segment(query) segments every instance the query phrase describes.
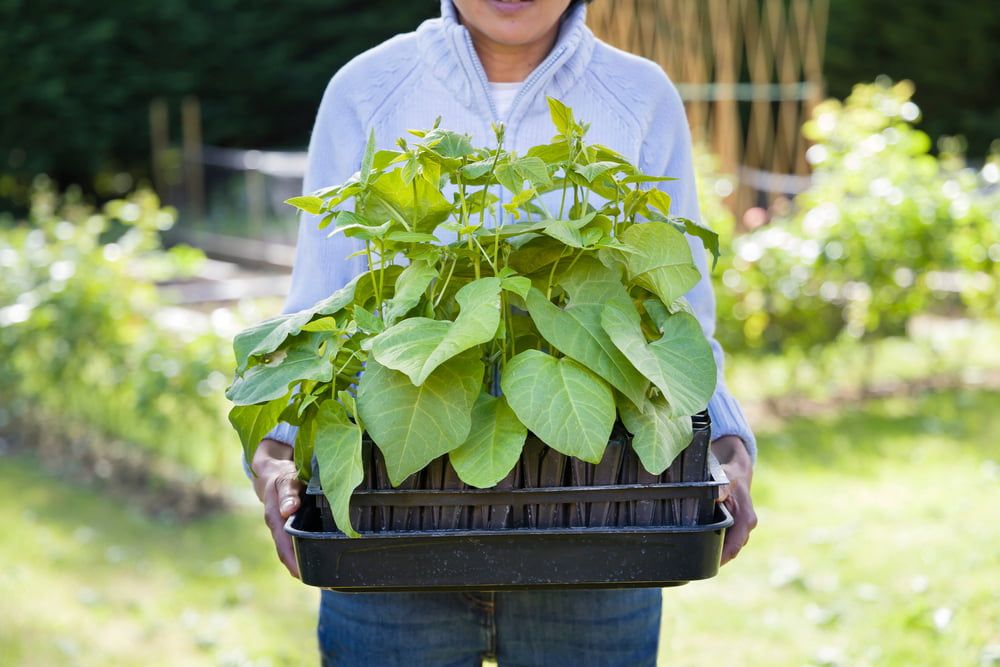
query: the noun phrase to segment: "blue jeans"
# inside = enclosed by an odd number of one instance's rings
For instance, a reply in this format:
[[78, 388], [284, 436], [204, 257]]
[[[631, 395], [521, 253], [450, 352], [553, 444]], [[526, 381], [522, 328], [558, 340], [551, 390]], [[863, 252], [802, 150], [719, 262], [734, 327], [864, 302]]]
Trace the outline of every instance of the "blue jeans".
[[468, 667], [481, 665], [484, 656], [497, 660], [500, 667], [656, 667], [661, 610], [661, 590], [655, 589], [555, 590], [485, 593], [366, 593], [348, 594], [322, 590], [318, 635], [323, 667]]

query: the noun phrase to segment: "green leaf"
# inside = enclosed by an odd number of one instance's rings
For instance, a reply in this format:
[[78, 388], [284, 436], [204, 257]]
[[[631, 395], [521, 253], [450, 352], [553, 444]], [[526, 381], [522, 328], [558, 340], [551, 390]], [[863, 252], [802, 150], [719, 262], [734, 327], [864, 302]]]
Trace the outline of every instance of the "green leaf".
[[479, 488], [492, 487], [509, 474], [518, 461], [527, 435], [527, 429], [517, 418], [503, 397], [495, 397], [481, 392], [471, 413], [471, 429], [468, 437], [462, 445], [450, 452], [449, 458], [460, 479], [469, 485]]
[[360, 174], [362, 183], [367, 184], [372, 173], [372, 167], [374, 159], [375, 147], [375, 139], [374, 128], [371, 128], [367, 141], [361, 164]]
[[539, 158], [548, 165], [552, 165], [566, 162], [569, 158], [569, 147], [566, 141], [559, 141], [554, 143], [534, 146], [528, 149], [527, 156]]
[[512, 163], [501, 163], [496, 166], [495, 175], [498, 182], [511, 193], [519, 193], [522, 189], [524, 178]]
[[382, 451], [391, 483], [396, 487], [410, 475], [426, 466], [430, 461], [460, 446], [468, 437], [471, 427], [471, 411], [482, 385], [484, 367], [476, 351], [449, 360], [434, 371], [420, 387], [414, 386], [404, 374], [381, 365], [370, 357], [360, 380], [357, 401], [359, 414], [372, 438]]
[[633, 434], [632, 446], [646, 471], [654, 475], [658, 475], [667, 469], [681, 451], [690, 444], [693, 437], [692, 423], [690, 416], [674, 416], [670, 407], [662, 397], [658, 397], [654, 400], [648, 398], [641, 412], [631, 401], [618, 400], [618, 409], [623, 423], [628, 431]]
[[679, 222], [683, 224], [685, 232], [702, 240], [705, 247], [712, 255], [713, 259], [712, 268], [714, 270], [720, 256], [719, 235], [709, 228], [687, 218], [675, 217], [670, 217], [671, 222]]
[[596, 178], [610, 170], [619, 168], [620, 164], [616, 162], [606, 161], [587, 164], [574, 164], [572, 168], [576, 172], [582, 176], [588, 183], [592, 183]]
[[440, 243], [440, 239], [432, 234], [419, 232], [410, 232], [396, 230], [385, 235], [385, 239], [389, 241], [408, 243]]
[[616, 412], [611, 388], [599, 377], [577, 362], [567, 357], [557, 359], [538, 350], [527, 350], [518, 354], [508, 362], [501, 379], [501, 386], [508, 403], [522, 423], [558, 452], [597, 464], [602, 458], [615, 420]]
[[564, 272], [557, 278], [557, 284], [565, 289], [571, 302], [578, 305], [602, 305], [608, 300], [614, 298], [627, 298], [627, 292], [622, 283], [621, 272], [614, 268], [608, 268], [588, 255], [579, 259], [570, 270]]
[[358, 285], [366, 280], [370, 282], [367, 273], [361, 274], [346, 285], [308, 309], [270, 319], [251, 326], [237, 334], [233, 344], [237, 365], [236, 374], [241, 374], [248, 368], [250, 357], [268, 354], [278, 349], [286, 339], [299, 334], [315, 316], [334, 315], [353, 302]]
[[340, 329], [334, 317], [323, 317], [312, 321], [302, 326], [302, 331], [315, 332], [336, 331]]
[[380, 170], [384, 169], [390, 165], [403, 159], [405, 154], [399, 151], [384, 149], [375, 152], [372, 164], [372, 168], [376, 170]]
[[424, 318], [409, 318], [388, 329], [373, 340], [372, 353], [379, 363], [408, 375], [413, 383], [418, 386], [441, 364], [464, 351], [491, 340], [497, 329], [500, 319], [500, 279], [496, 277], [486, 277], [468, 283], [457, 292], [455, 298], [461, 310], [454, 322]]
[[[548, 342], [567, 356], [574, 359], [601, 377], [624, 394], [637, 405], [643, 405], [649, 382], [616, 347], [608, 335], [601, 327], [601, 316], [603, 305], [599, 303], [572, 300], [564, 310], [551, 303], [537, 288], [531, 288], [526, 299], [527, 308], [539, 332]], [[617, 283], [618, 288], [625, 294], [621, 284]]]
[[588, 148], [588, 153], [593, 161], [605, 161], [614, 162], [624, 166], [632, 170], [634, 168], [625, 157], [618, 152], [601, 144], [591, 144]]
[[503, 277], [500, 284], [502, 289], [516, 294], [523, 298], [527, 296], [529, 290], [532, 284], [530, 280], [526, 276], [512, 275]]
[[559, 133], [565, 136], [571, 136], [575, 131], [576, 127], [576, 123], [571, 109], [560, 101], [552, 97], [547, 97], [552, 121]]
[[330, 505], [332, 514], [337, 527], [349, 537], [359, 537], [350, 522], [350, 499], [354, 491], [362, 482], [364, 478], [362, 455], [362, 431], [358, 425], [350, 421], [344, 407], [335, 400], [327, 400], [321, 405], [316, 418], [316, 430], [314, 450], [318, 464], [322, 489]]
[[452, 206], [437, 188], [423, 179], [417, 179], [409, 183], [405, 182], [401, 168], [380, 175], [372, 185], [365, 211], [366, 217], [377, 220], [393, 219], [399, 222], [410, 231], [431, 233], [438, 224], [446, 219], [452, 210]]
[[430, 141], [436, 141], [432, 149], [436, 153], [444, 157], [451, 158], [461, 158], [473, 153], [475, 149], [472, 145], [470, 136], [466, 134], [462, 134], [452, 131], [440, 129], [434, 129], [425, 136], [425, 140]]
[[624, 184], [635, 184], [672, 181], [677, 180], [676, 178], [661, 176], [657, 176], [642, 174], [635, 174], [627, 176], [620, 182]]
[[446, 320], [439, 320], [423, 317], [410, 317], [395, 324], [371, 340], [371, 354], [382, 365], [405, 374], [416, 384], [415, 378], [419, 376], [428, 358], [444, 338], [452, 323]]
[[359, 305], [355, 305], [353, 310], [354, 312], [354, 319], [359, 329], [365, 333], [374, 334], [378, 334], [385, 330], [385, 326], [381, 318]]
[[300, 422], [295, 438], [293, 457], [299, 480], [307, 484], [312, 476], [312, 463], [316, 432], [316, 407], [310, 407]]
[[648, 191], [647, 204], [658, 210], [665, 215], [669, 215], [671, 206], [671, 198], [668, 194], [661, 190], [655, 188]]
[[538, 156], [528, 156], [517, 159], [514, 163], [515, 168], [522, 176], [526, 180], [536, 187], [544, 187], [551, 184], [551, 179], [546, 162]]
[[501, 227], [479, 228], [474, 233], [479, 237], [485, 237], [489, 239], [496, 237], [503, 239], [543, 230], [548, 222], [520, 222], [522, 223], [506, 224]]
[[322, 209], [324, 201], [321, 197], [313, 196], [297, 196], [285, 200], [285, 203], [300, 209], [301, 210], [314, 215], [322, 213]]
[[[340, 233], [344, 234], [344, 237], [359, 238], [365, 241], [370, 241], [381, 238], [393, 226], [393, 221], [386, 221], [379, 225], [369, 225], [358, 222], [349, 224], [339, 225], [328, 234], [328, 238]], [[342, 219], [346, 219], [345, 216], [338, 216], [337, 220], [339, 224]], [[360, 219], [358, 215], [353, 218]]]
[[[509, 257], [508, 264], [522, 274], [531, 274], [542, 268], [546, 267], [560, 258], [565, 250], [564, 244], [550, 237], [537, 237], [529, 240], [515, 249]], [[508, 225], [504, 229], [512, 226]]]
[[701, 276], [693, 261], [690, 247], [684, 235], [670, 225], [656, 222], [631, 225], [622, 236], [622, 241], [634, 251], [625, 256], [630, 281], [657, 295], [665, 303], [670, 303], [686, 293], [697, 284]]
[[529, 181], [534, 187], [542, 187], [549, 186], [552, 182], [545, 161], [538, 157], [530, 156], [515, 159], [507, 163], [502, 163], [497, 166], [496, 173], [497, 180], [506, 188], [513, 193], [517, 194], [521, 191], [524, 181]]
[[475, 162], [468, 164], [461, 168], [460, 172], [463, 179], [470, 180], [476, 180], [481, 178], [490, 172], [493, 167], [493, 159], [488, 159]]
[[714, 391], [717, 380], [717, 369], [712, 349], [696, 318], [687, 313], [678, 313], [670, 316], [664, 321], [662, 337], [648, 345], [642, 331], [640, 317], [630, 300], [612, 299], [604, 305], [601, 318], [601, 326], [629, 361], [659, 389], [669, 406], [673, 416], [689, 416], [704, 410]]
[[310, 347], [302, 345], [274, 352], [270, 361], [252, 367], [234, 381], [225, 394], [235, 405], [249, 405], [273, 400], [287, 394], [289, 385], [300, 380], [312, 380], [327, 382], [332, 379], [333, 367], [329, 358], [320, 355]]
[[243, 448], [244, 458], [249, 466], [252, 462], [255, 452], [261, 440], [277, 425], [281, 413], [288, 403], [290, 394], [286, 394], [266, 403], [250, 405], [236, 405], [229, 413], [228, 417], [229, 421], [239, 435]]
[[386, 305], [384, 318], [386, 326], [390, 327], [419, 303], [431, 282], [437, 277], [437, 271], [433, 265], [424, 261], [414, 261], [401, 272], [395, 283], [395, 294]]
[[545, 234], [559, 241], [568, 246], [575, 248], [582, 248], [584, 245], [580, 230], [569, 221], [565, 220], [549, 220], [545, 222], [541, 231]]

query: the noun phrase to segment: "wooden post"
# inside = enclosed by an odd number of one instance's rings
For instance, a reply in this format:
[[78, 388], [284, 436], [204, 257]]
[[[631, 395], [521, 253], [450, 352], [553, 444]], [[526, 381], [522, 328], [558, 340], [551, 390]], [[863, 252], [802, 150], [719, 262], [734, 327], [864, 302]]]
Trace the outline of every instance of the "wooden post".
[[168, 184], [166, 160], [169, 144], [169, 115], [167, 103], [164, 98], [154, 98], [150, 103], [149, 115], [150, 127], [151, 155], [151, 169], [154, 188], [161, 199], [166, 196]]
[[259, 170], [261, 156], [255, 151], [249, 151], [245, 159], [245, 185], [250, 226], [252, 238], [263, 240], [264, 234], [265, 202], [265, 191], [266, 183], [263, 175]]
[[[809, 174], [804, 154], [807, 147], [799, 128], [823, 94], [822, 67], [830, 0], [620, 0], [595, 3], [588, 10], [588, 21], [598, 37], [626, 50], [658, 61], [679, 88], [685, 104], [694, 140], [704, 142], [720, 155], [724, 169], [741, 181], [729, 204], [738, 217], [764, 193], [771, 202], [780, 195], [772, 175]], [[739, 179], [740, 171], [753, 177]]]
[[202, 158], [202, 133], [200, 103], [196, 96], [186, 96], [182, 102], [182, 128], [183, 160], [184, 165], [183, 174], [185, 190], [186, 211], [192, 221], [199, 224], [204, 216], [204, 172]]

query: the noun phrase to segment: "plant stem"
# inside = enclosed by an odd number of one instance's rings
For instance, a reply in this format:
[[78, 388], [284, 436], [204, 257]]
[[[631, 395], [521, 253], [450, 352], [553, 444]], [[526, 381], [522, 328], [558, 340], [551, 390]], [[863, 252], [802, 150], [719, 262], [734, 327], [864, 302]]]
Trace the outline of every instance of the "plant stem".
[[559, 219], [563, 219], [565, 200], [566, 200], [566, 196], [568, 180], [568, 167], [564, 167], [564, 181], [562, 189], [561, 201], [560, 205], [559, 214]]
[[452, 263], [441, 290], [433, 304], [434, 307], [436, 308], [445, 293], [447, 285], [449, 283], [456, 265], [458, 257], [457, 254], [453, 258]]
[[384, 254], [384, 249], [380, 243], [379, 252], [379, 277], [377, 295], [377, 302], [379, 311], [382, 312], [382, 305], [384, 281], [384, 271], [385, 267]]
[[575, 255], [570, 264], [566, 269], [567, 273], [571, 270], [577, 261], [584, 253], [584, 249], [580, 249], [578, 253]]
[[561, 252], [559, 258], [554, 262], [548, 278], [546, 293], [546, 297], [547, 299], [551, 298], [551, 294], [552, 284], [556, 270], [560, 261], [565, 253], [566, 249], [565, 247]]
[[371, 251], [371, 244], [370, 240], [365, 240], [365, 250], [367, 258], [368, 266], [368, 271], [371, 276], [372, 281], [374, 286], [375, 282], [374, 271], [374, 262]]
[[[469, 237], [474, 242], [493, 271], [495, 276], [497, 273], [496, 264], [492, 260], [484, 248], [483, 248], [474, 234], [470, 233]], [[480, 256], [476, 255], [475, 260], [476, 278], [480, 278], [479, 263]]]

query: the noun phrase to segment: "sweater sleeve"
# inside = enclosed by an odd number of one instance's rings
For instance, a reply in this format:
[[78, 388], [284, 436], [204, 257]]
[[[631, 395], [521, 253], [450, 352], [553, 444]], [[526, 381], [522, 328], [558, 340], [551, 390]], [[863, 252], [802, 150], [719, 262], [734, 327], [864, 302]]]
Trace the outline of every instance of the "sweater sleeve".
[[[360, 139], [366, 134], [354, 107], [349, 103], [348, 88], [339, 72], [330, 81], [321, 100], [310, 139], [303, 193], [310, 194], [319, 189], [343, 182], [358, 170], [364, 148]], [[364, 259], [360, 257], [345, 259], [362, 246], [358, 241], [340, 234], [327, 238], [330, 229], [318, 229], [322, 216], [301, 212], [290, 289], [282, 313], [291, 313], [310, 307], [344, 285], [357, 274], [365, 270]], [[282, 421], [264, 437], [293, 446], [298, 428]]]
[[[671, 214], [702, 223], [697, 196], [690, 132], [682, 101], [674, 85], [661, 74], [665, 80], [662, 94], [654, 108], [648, 125], [649, 130], [643, 142], [640, 164], [646, 173], [668, 176], [679, 180], [663, 182], [660, 187], [671, 196]], [[725, 355], [721, 346], [714, 336], [716, 325], [716, 306], [705, 249], [700, 239], [687, 235], [695, 262], [701, 273], [701, 279], [686, 296], [709, 341], [717, 363], [718, 376], [716, 389], [707, 406], [712, 422], [713, 439], [728, 435], [735, 435], [743, 441], [755, 465], [757, 456], [756, 439], [737, 400], [733, 397], [725, 383], [724, 370]]]

